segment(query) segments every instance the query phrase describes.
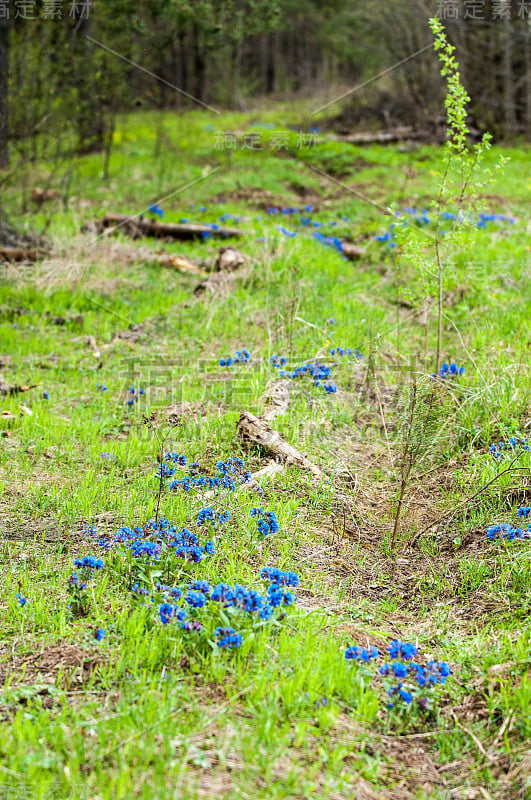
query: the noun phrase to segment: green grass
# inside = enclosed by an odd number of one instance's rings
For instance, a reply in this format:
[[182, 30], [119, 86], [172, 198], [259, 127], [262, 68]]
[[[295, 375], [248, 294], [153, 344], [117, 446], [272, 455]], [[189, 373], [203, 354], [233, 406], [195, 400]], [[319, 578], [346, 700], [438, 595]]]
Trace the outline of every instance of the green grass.
[[[46, 230], [55, 255], [27, 270], [10, 266], [1, 274], [0, 327], [4, 382], [36, 388], [1, 398], [1, 416], [2, 613], [0, 670], [3, 674], [0, 797], [352, 798], [365, 780], [380, 797], [404, 796], [442, 800], [482, 789], [494, 798], [524, 796], [530, 710], [529, 541], [490, 542], [484, 530], [493, 521], [517, 522], [516, 509], [529, 503], [530, 452], [494, 460], [489, 443], [529, 436], [529, 248], [527, 240], [528, 149], [504, 151], [511, 159], [483, 199], [488, 211], [513, 215], [516, 221], [473, 232], [473, 261], [459, 254], [448, 284], [443, 358], [466, 365], [466, 375], [441, 390], [444, 419], [434, 444], [416, 469], [403, 516], [398, 551], [392, 559], [388, 548], [397, 499], [404, 390], [411, 378], [432, 374], [436, 331], [434, 306], [424, 306], [425, 288], [416, 271], [396, 263], [396, 253], [372, 238], [390, 225], [378, 209], [308, 169], [315, 165], [382, 205], [426, 207], [435, 196], [442, 155], [437, 147], [352, 147], [336, 141], [303, 150], [291, 130], [288, 150], [220, 151], [215, 131], [244, 130], [253, 122], [273, 123], [278, 131], [299, 120], [300, 109], [281, 107], [260, 114], [228, 114], [212, 123], [205, 113], [137, 115], [119, 120], [106, 178], [101, 153], [55, 163], [43, 138], [38, 163], [19, 162], [3, 187], [3, 204], [21, 229]], [[333, 377], [339, 392], [331, 395], [305, 381], [290, 381], [291, 405], [271, 425], [327, 473], [325, 482], [292, 465], [262, 483], [263, 494], [221, 492], [210, 498], [163, 490], [159, 512], [179, 527], [190, 525], [204, 505], [231, 512], [230, 524], [214, 531], [216, 553], [196, 567], [193, 576], [263, 589], [259, 570], [272, 565], [300, 575], [299, 601], [278, 624], [248, 627], [242, 648], [230, 652], [199, 644], [133, 601], [126, 557], [105, 555], [106, 567], [91, 583], [88, 615], [71, 615], [68, 582], [75, 557], [98, 552], [84, 528], [95, 524], [102, 535], [152, 518], [158, 498], [157, 454], [174, 449], [212, 473], [218, 460], [240, 456], [253, 473], [270, 461], [267, 453], [242, 443], [235, 428], [242, 408], [260, 415], [268, 387], [278, 376], [270, 356], [284, 354], [292, 366], [326, 355], [331, 346], [359, 348], [364, 358], [339, 357]], [[199, 263], [215, 259], [220, 242], [168, 243], [80, 235], [80, 226], [109, 211], [137, 214], [160, 197], [202, 176], [206, 167], [212, 174], [162, 203], [169, 221], [215, 222], [226, 212], [236, 216], [247, 237], [235, 243], [251, 260], [227, 295], [193, 295], [199, 278], [160, 268], [146, 249], [176, 252]], [[344, 660], [345, 646], [372, 643], [383, 651], [393, 638], [416, 642], [423, 656], [448, 661], [453, 671], [429, 713], [388, 711], [382, 681], [370, 670]], [[256, 203], [317, 207], [310, 215], [328, 235], [343, 235], [366, 247], [366, 254], [353, 264], [315, 239], [297, 216], [270, 215]], [[249, 510], [258, 505], [276, 512], [281, 530], [261, 542]], [[28, 199], [34, 185], [56, 187], [62, 197], [39, 210]], [[218, 361], [246, 347], [253, 361], [226, 370]], [[137, 405], [125, 405], [131, 385], [145, 389]], [[142, 325], [140, 339], [124, 338], [132, 325]], [[487, 161], [494, 165], [501, 151], [493, 147]], [[99, 644], [93, 634], [100, 626], [107, 634]], [[298, 233], [284, 237], [277, 225]]]

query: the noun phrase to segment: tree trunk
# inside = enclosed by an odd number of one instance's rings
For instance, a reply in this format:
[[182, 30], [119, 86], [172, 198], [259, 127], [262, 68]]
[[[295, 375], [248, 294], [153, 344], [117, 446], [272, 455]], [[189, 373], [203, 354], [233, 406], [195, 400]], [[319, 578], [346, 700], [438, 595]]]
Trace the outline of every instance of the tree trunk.
[[526, 18], [524, 16], [524, 23], [522, 27], [524, 38], [524, 104], [525, 108], [524, 115], [524, 124], [525, 134], [527, 138], [531, 137], [531, 46], [529, 29]]
[[193, 93], [197, 99], [204, 101], [205, 87], [205, 56], [203, 44], [201, 40], [200, 26], [194, 23], [193, 28], [193, 71], [195, 82]]
[[516, 129], [516, 121], [514, 97], [514, 85], [512, 63], [512, 31], [510, 19], [506, 18], [504, 21], [504, 43], [503, 60], [504, 112], [504, 129], [505, 135], [509, 140], [514, 136]]
[[9, 158], [8, 157], [8, 76], [9, 54], [9, 18], [0, 19], [0, 168], [7, 167]]
[[72, 34], [71, 47], [73, 65], [72, 74], [76, 91], [76, 116], [78, 144], [78, 153], [83, 154], [104, 150], [105, 146], [106, 120], [99, 91], [94, 55], [94, 47], [85, 37], [91, 33], [91, 20], [88, 18], [79, 20]]

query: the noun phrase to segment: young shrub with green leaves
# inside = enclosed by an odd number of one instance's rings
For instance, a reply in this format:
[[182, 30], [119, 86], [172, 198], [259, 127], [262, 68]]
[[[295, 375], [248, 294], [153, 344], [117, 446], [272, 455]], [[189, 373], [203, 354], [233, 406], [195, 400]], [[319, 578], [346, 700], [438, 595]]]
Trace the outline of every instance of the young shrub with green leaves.
[[[437, 196], [430, 205], [431, 211], [424, 213], [422, 217], [428, 224], [409, 225], [400, 211], [394, 211], [398, 221], [392, 230], [399, 246], [397, 263], [402, 270], [404, 263], [413, 265], [417, 280], [416, 292], [418, 304], [430, 298], [435, 301], [437, 325], [435, 363], [435, 373], [438, 374], [441, 366], [443, 347], [443, 321], [448, 315], [444, 305], [445, 292], [458, 286], [461, 280], [473, 281], [477, 279], [467, 268], [467, 260], [473, 251], [478, 230], [484, 218], [479, 214], [481, 193], [492, 177], [491, 171], [481, 169], [483, 157], [490, 146], [491, 136], [486, 132], [478, 143], [471, 145], [466, 120], [469, 97], [461, 82], [459, 65], [454, 55], [455, 47], [449, 43], [443, 25], [436, 17], [429, 21], [434, 37], [434, 46], [439, 58], [441, 75], [446, 82], [447, 92], [445, 102], [447, 122], [447, 134]], [[496, 169], [501, 169], [505, 161], [501, 157]]]

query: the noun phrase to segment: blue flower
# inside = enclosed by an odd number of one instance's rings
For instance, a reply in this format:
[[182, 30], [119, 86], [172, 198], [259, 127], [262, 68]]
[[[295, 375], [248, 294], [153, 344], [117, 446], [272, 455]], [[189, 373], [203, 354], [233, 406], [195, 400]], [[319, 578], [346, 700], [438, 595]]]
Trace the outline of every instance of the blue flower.
[[100, 628], [98, 628], [95, 632], [95, 637], [97, 641], [102, 641], [106, 634], [104, 629]]
[[165, 625], [169, 623], [174, 618], [181, 622], [186, 619], [186, 611], [178, 606], [168, 603], [162, 603], [159, 607], [159, 614], [162, 624]]
[[408, 659], [417, 654], [417, 648], [411, 643], [406, 643], [399, 640], [393, 640], [388, 647], [387, 651], [392, 658], [396, 658], [400, 657]]
[[400, 663], [391, 664], [391, 668], [395, 676], [401, 678], [407, 676], [408, 670], [404, 664]]
[[295, 573], [282, 571], [277, 568], [266, 567], [261, 570], [260, 576], [264, 579], [268, 579], [272, 583], [277, 585], [297, 587], [299, 584], [299, 578]]
[[410, 704], [411, 703], [413, 698], [411, 693], [400, 688], [398, 694], [399, 692], [400, 697], [403, 699], [406, 704]]
[[205, 580], [195, 580], [190, 583], [189, 588], [191, 590], [203, 593], [203, 594], [208, 596], [210, 594], [211, 590], [210, 584]]
[[359, 646], [350, 646], [345, 651], [345, 658], [347, 659], [359, 660], [364, 662], [368, 662], [372, 659], [378, 659], [379, 653], [376, 647], [370, 647], [368, 650]]
[[241, 351], [237, 351], [234, 357], [221, 358], [219, 362], [220, 366], [225, 366], [229, 367], [233, 364], [240, 363], [249, 363], [251, 360], [251, 355], [249, 351], [245, 349]]
[[217, 627], [215, 633], [217, 640], [218, 638], [217, 645], [222, 648], [233, 649], [239, 647], [242, 643], [242, 635], [235, 632], [234, 628], [228, 627]]
[[201, 591], [196, 591], [190, 590], [185, 596], [186, 602], [194, 608], [200, 608], [206, 605], [207, 601], [206, 595]]
[[262, 507], [257, 508], [252, 508], [250, 511], [250, 515], [259, 517], [258, 524], [258, 530], [263, 537], [276, 532], [279, 530], [279, 525], [275, 513], [271, 511], [265, 513]]
[[19, 593], [18, 592], [15, 596], [18, 600], [19, 603], [21, 607], [25, 605], [27, 603], [27, 599]]
[[155, 214], [161, 218], [161, 219], [164, 218], [164, 211], [158, 205], [150, 203], [148, 206], [148, 210], [152, 213]]
[[232, 605], [235, 600], [235, 595], [230, 585], [225, 583], [220, 583], [213, 588], [211, 595], [211, 600], [213, 601], [222, 603], [228, 605]]
[[85, 556], [81, 559], [77, 558], [74, 563], [76, 567], [84, 569], [100, 570], [104, 568], [104, 563], [102, 559], [97, 559], [92, 556]]
[[463, 375], [465, 373], [465, 369], [463, 366], [459, 367], [454, 361], [449, 366], [447, 362], [443, 362], [438, 374], [442, 379], [446, 379], [449, 376], [455, 377]]
[[259, 617], [264, 620], [269, 620], [272, 615], [274, 611], [274, 607], [269, 603], [262, 606], [259, 611]]

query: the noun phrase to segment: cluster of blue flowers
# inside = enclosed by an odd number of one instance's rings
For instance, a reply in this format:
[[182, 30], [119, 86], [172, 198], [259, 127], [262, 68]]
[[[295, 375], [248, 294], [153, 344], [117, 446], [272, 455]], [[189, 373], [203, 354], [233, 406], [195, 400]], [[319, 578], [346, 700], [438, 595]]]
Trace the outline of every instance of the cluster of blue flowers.
[[313, 231], [313, 238], [315, 239], [325, 246], [330, 247], [334, 249], [342, 255], [343, 255], [343, 245], [340, 238], [332, 236], [326, 235], [319, 231]]
[[230, 512], [214, 512], [212, 508], [207, 507], [202, 509], [201, 509], [198, 515], [196, 524], [199, 526], [203, 526], [207, 524], [211, 524], [214, 526], [220, 525], [226, 522], [230, 519]]
[[235, 357], [222, 358], [219, 362], [220, 366], [230, 366], [237, 363], [249, 363], [251, 359], [251, 354], [245, 349], [241, 351], [236, 351]]
[[217, 627], [215, 633], [217, 641], [217, 645], [222, 648], [233, 649], [238, 647], [242, 644], [243, 638], [240, 633], [236, 633], [234, 628], [230, 627]]
[[353, 355], [357, 358], [362, 358], [362, 354], [359, 349], [353, 350], [349, 348], [336, 347], [329, 350], [330, 355], [334, 356], [337, 355], [342, 356], [349, 355]]
[[77, 558], [74, 563], [77, 568], [86, 570], [90, 570], [93, 572], [104, 568], [104, 563], [102, 559], [95, 558], [94, 556], [85, 556], [81, 558], [82, 559]]
[[[175, 467], [168, 464], [171, 464], [181, 466], [186, 466], [187, 462], [185, 455], [174, 452], [169, 452], [164, 455], [164, 461], [169, 463], [161, 463], [156, 473], [158, 477], [167, 478], [175, 475]], [[197, 467], [197, 464], [194, 464], [190, 467]]]
[[[454, 361], [449, 364], [447, 362], [443, 362], [438, 374], [442, 379], [446, 379], [448, 377], [455, 377], [463, 375], [465, 372], [464, 366], [459, 367]], [[431, 377], [436, 377], [434, 372]]]
[[371, 659], [375, 659], [379, 657], [379, 652], [376, 647], [363, 648], [359, 646], [350, 646], [345, 651], [345, 658], [348, 660], [359, 660], [363, 662], [370, 662]]
[[[531, 523], [527, 524], [526, 528], [516, 527], [508, 523], [498, 523], [487, 526], [487, 535], [489, 539], [493, 541], [502, 538], [511, 541], [518, 539], [523, 540], [531, 538]], [[523, 506], [518, 509], [517, 514], [520, 520], [527, 520], [531, 512], [531, 507]]]
[[83, 556], [85, 557], [75, 559], [74, 565], [78, 572], [72, 572], [68, 579], [68, 590], [72, 597], [71, 603], [67, 606], [71, 613], [77, 615], [84, 615], [87, 613], [90, 601], [85, 592], [87, 585], [96, 572], [104, 569], [104, 563], [102, 559], [91, 556]]
[[128, 400], [127, 400], [125, 405], [132, 406], [139, 400], [140, 396], [145, 395], [145, 390], [141, 388], [129, 387], [128, 393], [130, 396]]
[[258, 530], [263, 537], [276, 532], [279, 530], [278, 519], [273, 511], [265, 512], [262, 507], [250, 509], [250, 515], [253, 517], [258, 517]]
[[515, 223], [515, 219], [511, 216], [502, 214], [480, 213], [478, 219], [477, 223], [477, 227], [482, 228], [486, 228], [488, 222], [507, 222], [511, 225]]
[[219, 217], [219, 221], [223, 223], [227, 222], [228, 220], [232, 219], [234, 223], [236, 223], [240, 222], [240, 217], [236, 215], [233, 215], [229, 213], [225, 213]]
[[22, 607], [27, 603], [27, 599], [20, 593], [16, 593], [15, 596], [16, 597], [18, 601], [20, 606]]
[[323, 389], [329, 393], [333, 393], [337, 392], [337, 386], [332, 382], [326, 380], [332, 375], [332, 367], [326, 365], [318, 361], [313, 362], [309, 362], [291, 371], [284, 370], [280, 370], [279, 375], [281, 377], [291, 379], [298, 379], [304, 377], [310, 377], [314, 385]]
[[391, 248], [395, 248], [396, 246], [394, 230], [396, 226], [392, 223], [388, 230], [381, 234], [374, 237], [374, 241], [379, 241], [384, 243], [388, 243]]
[[144, 559], [151, 563], [159, 561], [163, 552], [171, 553], [177, 558], [190, 563], [198, 563], [215, 551], [214, 544], [208, 540], [205, 545], [200, 545], [198, 537], [186, 528], [179, 529], [171, 524], [166, 518], [158, 521], [150, 520], [143, 527], [137, 526], [133, 528], [123, 527], [116, 532], [112, 538], [101, 537], [97, 540], [97, 544], [106, 550], [124, 547], [131, 552], [134, 557]]
[[[311, 379], [314, 385], [321, 388], [329, 393], [333, 393], [337, 392], [337, 387], [333, 382], [328, 380], [332, 374], [332, 370], [335, 364], [325, 364], [317, 360], [312, 362], [308, 362], [290, 371], [281, 369], [287, 362], [286, 358], [275, 355], [270, 360], [271, 364], [279, 370], [279, 377], [291, 379], [298, 379], [303, 377], [307, 377]], [[338, 346], [329, 350], [330, 356], [349, 356], [353, 355], [357, 358], [362, 358], [362, 354], [359, 349], [354, 350]], [[332, 318], [328, 323], [332, 324], [336, 321]]]
[[[498, 223], [507, 222], [514, 225], [515, 220], [512, 216], [500, 214], [486, 213], [480, 213], [476, 221], [473, 215], [460, 212], [457, 214], [447, 211], [441, 211], [439, 219], [445, 221], [456, 221], [460, 223], [466, 222], [475, 223], [476, 227], [482, 229], [487, 229], [487, 224], [493, 222]], [[420, 227], [435, 223], [435, 219], [431, 219], [429, 213], [426, 209], [420, 210], [413, 208], [405, 208], [395, 212], [395, 217], [400, 218], [402, 226], [408, 225], [408, 221], [404, 215], [411, 217], [414, 224]], [[377, 241], [387, 243], [392, 247], [396, 247], [395, 236], [395, 230], [396, 226], [393, 222], [384, 233], [373, 237]], [[440, 234], [445, 235], [446, 231], [442, 229]]]
[[[281, 609], [294, 604], [296, 597], [285, 587], [298, 585], [298, 576], [275, 569], [262, 569], [261, 578], [270, 582], [264, 594], [237, 584], [233, 586], [225, 583], [220, 583], [212, 587], [207, 580], [193, 580], [184, 591], [178, 587], [169, 587], [157, 583], [156, 590], [167, 596], [158, 607], [158, 614], [162, 624], [166, 625], [173, 621], [179, 623], [182, 630], [193, 630], [200, 631], [207, 627], [208, 617], [218, 619], [223, 610], [230, 610], [231, 616], [240, 615], [241, 622], [247, 624], [248, 616], [255, 615], [258, 620], [266, 621], [271, 619], [277, 609]], [[215, 628], [216, 645], [222, 648], [234, 649], [240, 646], [244, 638], [231, 627], [219, 626]], [[153, 603], [154, 599], [147, 588], [135, 584], [131, 589], [135, 594], [149, 598], [149, 602]], [[175, 601], [184, 601], [185, 606]]]
[[297, 236], [297, 232], [291, 231], [287, 229], [283, 226], [277, 226], [277, 228], [281, 233], [289, 238], [293, 238]]
[[[505, 449], [505, 443], [501, 441], [497, 444], [492, 442], [489, 447], [489, 451], [495, 459], [502, 459], [506, 454], [512, 456], [512, 453]], [[509, 441], [509, 445], [514, 452], [514, 449], [519, 447], [525, 451], [529, 451], [530, 447], [527, 440], [512, 436]]]
[[[280, 213], [287, 216], [299, 213], [299, 209], [296, 207], [281, 207], [283, 208], [275, 207], [268, 207], [265, 212], [269, 215], [274, 215]], [[306, 205], [302, 207], [303, 211], [310, 213], [313, 211], [313, 205]]]
[[165, 602], [160, 605], [159, 610], [159, 616], [163, 625], [167, 625], [171, 621], [175, 619], [182, 622], [186, 619], [186, 611], [178, 606], [176, 605]]
[[[432, 687], [438, 684], [443, 685], [451, 673], [451, 669], [446, 662], [429, 661], [424, 665], [416, 663], [410, 660], [418, 655], [417, 647], [412, 643], [393, 640], [387, 649], [387, 653], [392, 662], [386, 662], [379, 667], [379, 674], [383, 677], [398, 681], [387, 688], [387, 693], [390, 698], [399, 698], [408, 706], [413, 700], [413, 693], [404, 687], [403, 679], [408, 678], [412, 689], [416, 684], [417, 690], [415, 694], [419, 695], [419, 690]], [[368, 663], [379, 658], [380, 654], [375, 646], [364, 648], [357, 646], [351, 646], [345, 650], [345, 659]], [[420, 707], [426, 709], [428, 700], [422, 696], [416, 696]], [[394, 703], [388, 703], [389, 708], [393, 707]], [[404, 659], [405, 663], [398, 659]]]
[[201, 233], [201, 237], [205, 240], [210, 238], [213, 234], [210, 232], [215, 232], [220, 230], [220, 226], [216, 223], [205, 223], [206, 226], [210, 228], [210, 231], [204, 231]]
[[279, 570], [278, 568], [266, 567], [261, 570], [260, 576], [262, 579], [271, 581], [272, 585], [297, 587], [299, 584], [299, 579], [297, 575], [292, 572]]
[[429, 212], [425, 209], [420, 211], [414, 208], [404, 208], [401, 212], [397, 212], [395, 216], [400, 216], [403, 214], [407, 214], [412, 216], [413, 220], [416, 224], [421, 226], [426, 225], [430, 223]]
[[184, 476], [181, 480], [173, 481], [170, 485], [170, 490], [176, 490], [181, 488], [188, 492], [193, 489], [209, 489], [224, 488], [234, 492], [237, 486], [250, 481], [251, 477], [251, 472], [245, 469], [245, 465], [243, 460], [239, 458], [230, 458], [225, 462], [219, 461], [216, 466], [220, 474], [209, 477], [205, 476], [198, 476], [191, 474]]
[[96, 390], [101, 391], [108, 391], [108, 387], [105, 385], [96, 383], [95, 386]]

